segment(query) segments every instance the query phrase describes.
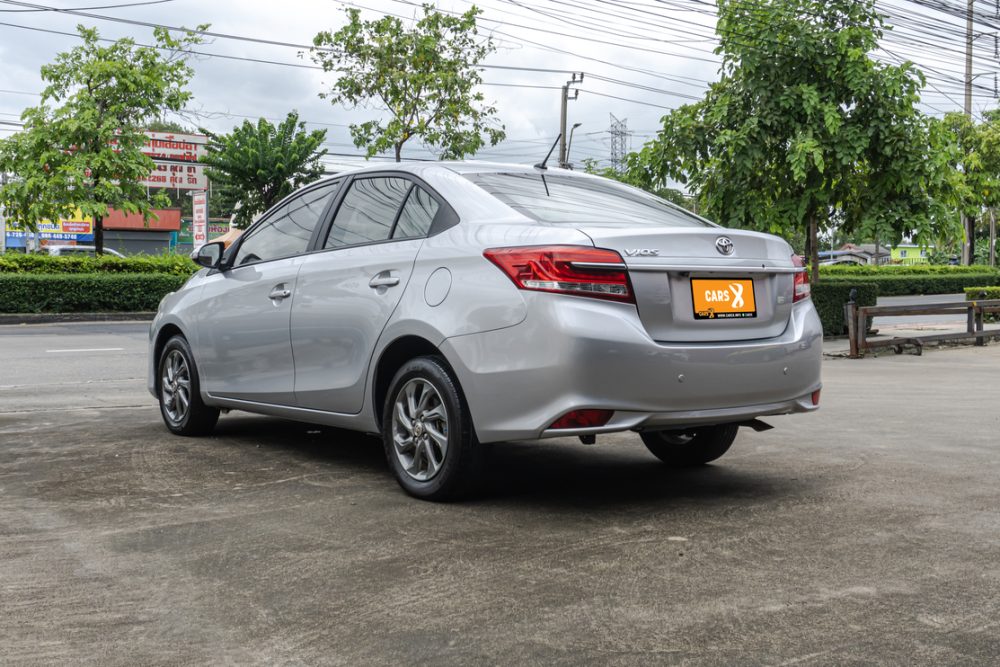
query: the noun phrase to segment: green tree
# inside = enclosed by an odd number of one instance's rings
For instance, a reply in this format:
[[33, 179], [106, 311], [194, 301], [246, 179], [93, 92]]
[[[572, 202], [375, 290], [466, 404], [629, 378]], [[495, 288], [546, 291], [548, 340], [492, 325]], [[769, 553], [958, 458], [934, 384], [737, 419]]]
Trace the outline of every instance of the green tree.
[[678, 108], [663, 118], [663, 130], [632, 159], [631, 168], [638, 178], [660, 183], [669, 177], [691, 186], [710, 215], [724, 224], [773, 232], [789, 237], [804, 231], [814, 277], [818, 281], [818, 228], [831, 217], [842, 211], [841, 231], [891, 243], [906, 235], [930, 241], [933, 225], [931, 187], [946, 176], [930, 158], [926, 119], [916, 108], [924, 77], [909, 63], [894, 67], [869, 58], [883, 33], [883, 21], [872, 0], [719, 0], [718, 32], [722, 59], [721, 80], [711, 85], [704, 100]]
[[0, 189], [0, 201], [12, 221], [29, 230], [37, 229], [38, 222], [66, 217], [78, 210], [93, 218], [96, 252], [103, 252], [103, 219], [111, 208], [130, 213], [141, 213], [147, 221], [153, 215], [151, 210], [164, 202], [162, 196], [148, 196], [142, 181], [149, 176], [155, 165], [141, 150], [145, 142], [144, 127], [165, 111], [180, 111], [191, 96], [185, 88], [194, 71], [186, 64], [189, 46], [201, 40], [192, 32], [176, 39], [163, 29], [153, 31], [157, 48], [138, 46], [128, 37], [105, 45], [96, 29], [77, 27], [84, 44], [56, 56], [54, 63], [42, 67], [41, 76], [46, 85], [39, 105], [23, 111], [24, 130], [0, 143], [0, 170], [14, 173], [15, 179]]
[[620, 171], [611, 167], [600, 167], [597, 160], [592, 158], [586, 158], [582, 161], [585, 173], [596, 175], [618, 181], [639, 188], [691, 211], [696, 211], [697, 203], [693, 196], [686, 195], [679, 190], [659, 184], [652, 183], [646, 178], [628, 170]]
[[[932, 151], [936, 158], [945, 163], [950, 172], [948, 182], [934, 195], [943, 207], [942, 216], [948, 219], [950, 230], [958, 232], [963, 236], [949, 238], [947, 245], [959, 246], [966, 235], [972, 239], [971, 261], [989, 257], [988, 243], [981, 253], [976, 245], [978, 223], [989, 218], [989, 210], [1000, 206], [1000, 109], [986, 112], [981, 123], [962, 113], [954, 112], [945, 114], [943, 118], [931, 120]], [[971, 222], [967, 229], [962, 222], [962, 217]]]
[[147, 131], [181, 134], [197, 134], [197, 130], [193, 128], [187, 127], [175, 121], [170, 121], [159, 119], [148, 122], [146, 126]]
[[261, 117], [256, 125], [246, 120], [230, 133], [221, 135], [202, 130], [209, 138], [206, 155], [200, 160], [207, 165], [206, 173], [213, 183], [217, 197], [239, 201], [233, 224], [242, 230], [249, 225], [257, 214], [264, 211], [299, 187], [320, 178], [325, 171], [319, 159], [328, 152], [320, 147], [326, 136], [326, 129], [307, 132], [296, 111], [289, 113], [285, 120], [276, 125]]
[[409, 139], [416, 137], [440, 153], [441, 159], [457, 159], [473, 154], [486, 144], [495, 145], [505, 137], [504, 127], [495, 121], [496, 107], [483, 104], [484, 95], [474, 89], [483, 82], [477, 65], [495, 49], [491, 38], [479, 40], [475, 18], [482, 12], [474, 6], [458, 17], [435, 11], [432, 5], [424, 4], [422, 17], [408, 30], [399, 18], [389, 16], [373, 21], [362, 21], [358, 9], [347, 9], [348, 23], [335, 33], [324, 31], [316, 35], [310, 57], [328, 72], [336, 72], [338, 77], [329, 91], [319, 95], [335, 104], [364, 105], [374, 101], [390, 115], [388, 120], [379, 119], [351, 125], [350, 131], [355, 145], [366, 150], [368, 157], [393, 149], [397, 163], [401, 160], [402, 148]]

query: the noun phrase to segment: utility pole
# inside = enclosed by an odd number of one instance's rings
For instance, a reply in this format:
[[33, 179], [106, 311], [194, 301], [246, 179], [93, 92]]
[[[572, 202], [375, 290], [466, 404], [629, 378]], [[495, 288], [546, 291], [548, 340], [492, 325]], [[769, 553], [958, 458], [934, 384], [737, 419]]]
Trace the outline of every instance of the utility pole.
[[[964, 111], [971, 120], [972, 114], [973, 56], [973, 44], [975, 36], [973, 32], [974, 18], [974, 0], [967, 0], [966, 25], [965, 84]], [[975, 250], [975, 217], [963, 213], [963, 225], [966, 239], [963, 245], [962, 263], [969, 266], [974, 262]]]
[[[0, 206], [0, 254], [6, 253], [6, 220], [4, 210], [2, 206]], [[7, 176], [6, 172], [0, 172], [0, 186], [6, 185], [7, 181]]]
[[560, 135], [559, 146], [559, 159], [558, 163], [561, 168], [567, 168], [567, 104], [570, 99], [577, 100], [579, 95], [579, 90], [575, 88], [573, 97], [569, 98], [570, 87], [578, 83], [582, 83], [584, 76], [582, 72], [578, 74], [574, 72], [571, 80], [567, 82], [561, 89]]
[[971, 117], [972, 113], [973, 57], [973, 49], [974, 35], [973, 30], [974, 20], [974, 0], [967, 0], [966, 25], [966, 47], [965, 70], [965, 87], [964, 110], [965, 114]]
[[609, 114], [611, 125], [609, 131], [611, 138], [610, 159], [612, 168], [616, 171], [620, 172], [623, 170], [625, 158], [629, 150], [628, 141], [629, 133], [627, 127], [627, 119], [617, 119], [613, 114]]

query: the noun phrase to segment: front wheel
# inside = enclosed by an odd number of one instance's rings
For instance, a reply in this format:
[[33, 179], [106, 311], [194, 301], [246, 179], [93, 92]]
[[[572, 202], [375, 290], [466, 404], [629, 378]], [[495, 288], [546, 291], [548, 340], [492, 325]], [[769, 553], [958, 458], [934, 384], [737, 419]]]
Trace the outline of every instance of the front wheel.
[[213, 430], [220, 413], [218, 409], [205, 405], [201, 398], [199, 377], [189, 345], [182, 336], [174, 336], [166, 343], [160, 356], [158, 367], [159, 401], [161, 414], [168, 429], [175, 434], [186, 436], [207, 435]]
[[397, 480], [406, 492], [418, 498], [437, 501], [453, 499], [467, 490], [479, 474], [483, 451], [475, 437], [469, 413], [456, 381], [442, 359], [428, 356], [410, 360], [398, 371], [391, 384], [383, 411], [383, 442], [387, 461]]
[[727, 452], [735, 439], [739, 427], [735, 424], [724, 424], [720, 425], [699, 427], [688, 431], [657, 431], [641, 433], [641, 437], [648, 450], [666, 464], [676, 467], [688, 467], [706, 464], [717, 459]]

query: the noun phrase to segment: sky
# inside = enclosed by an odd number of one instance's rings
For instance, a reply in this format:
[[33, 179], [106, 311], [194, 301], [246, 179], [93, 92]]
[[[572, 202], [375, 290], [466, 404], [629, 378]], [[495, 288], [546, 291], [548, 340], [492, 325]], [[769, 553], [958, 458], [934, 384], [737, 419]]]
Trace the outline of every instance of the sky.
[[[699, 98], [718, 74], [718, 57], [713, 54], [714, 4], [701, 0], [479, 0], [481, 32], [492, 36], [498, 49], [485, 61], [483, 93], [497, 108], [508, 137], [501, 145], [482, 150], [476, 158], [510, 162], [535, 162], [543, 158], [559, 132], [560, 88], [574, 71], [586, 73], [577, 99], [569, 101], [568, 124], [581, 123], [572, 140], [571, 162], [592, 158], [607, 166], [611, 148], [611, 115], [627, 121], [629, 147], [636, 149], [655, 134], [661, 117], [670, 109]], [[31, 0], [29, 5], [0, 1], [0, 122], [16, 121], [25, 106], [36, 103], [42, 86], [38, 69], [59, 53], [80, 43], [75, 37], [40, 31], [74, 32], [77, 23], [95, 27], [107, 38], [133, 37], [139, 43], [150, 43], [153, 29], [99, 18], [69, 15], [52, 9], [75, 9], [101, 16], [176, 26], [209, 23], [216, 33], [306, 45], [320, 29], [334, 31], [345, 23], [344, 8], [359, 7], [366, 19], [387, 13], [410, 19], [418, 12], [413, 0], [287, 0], [280, 2], [257, 0], [151, 0], [134, 7], [139, 0]], [[328, 165], [351, 165], [360, 162], [346, 126], [382, 113], [374, 108], [348, 109], [317, 97], [330, 83], [329, 74], [305, 67], [313, 64], [303, 49], [215, 37], [196, 49], [204, 53], [191, 61], [195, 74], [189, 86], [194, 96], [181, 123], [224, 133], [247, 117], [281, 119], [294, 108], [311, 128], [327, 128]], [[949, 51], [903, 41], [887, 57], [919, 58], [942, 73], [927, 91], [927, 109], [931, 114], [956, 109], [962, 97], [953, 74], [962, 68]], [[982, 72], [976, 92], [976, 109], [994, 106], [991, 70]], [[462, 12], [472, 6], [470, 0], [441, 0], [435, 4], [441, 11]], [[414, 139], [404, 149], [404, 158], [428, 158], [432, 155]], [[228, 59], [219, 56], [275, 61], [298, 67]], [[915, 2], [914, 15], [937, 15]], [[538, 68], [565, 72], [521, 71], [507, 67]], [[8, 136], [12, 126], [0, 124], [0, 137]]]

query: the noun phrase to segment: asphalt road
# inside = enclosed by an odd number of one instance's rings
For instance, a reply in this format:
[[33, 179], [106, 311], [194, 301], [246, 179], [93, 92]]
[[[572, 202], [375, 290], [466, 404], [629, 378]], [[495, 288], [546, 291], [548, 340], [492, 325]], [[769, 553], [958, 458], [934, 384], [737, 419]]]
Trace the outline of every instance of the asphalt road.
[[0, 664], [184, 665], [193, 664], [554, 664], [993, 665], [1000, 654], [1000, 423], [997, 410], [1000, 345], [826, 362], [822, 411], [812, 415], [771, 419], [774, 431], [741, 434], [733, 450], [716, 464], [691, 471], [669, 471], [648, 454], [634, 435], [606, 437], [590, 448], [571, 440], [497, 446], [476, 500], [437, 506], [407, 498], [390, 478], [377, 442], [359, 435], [234, 413], [222, 418], [215, 438], [183, 439], [168, 435], [144, 386], [145, 324], [0, 327]]

